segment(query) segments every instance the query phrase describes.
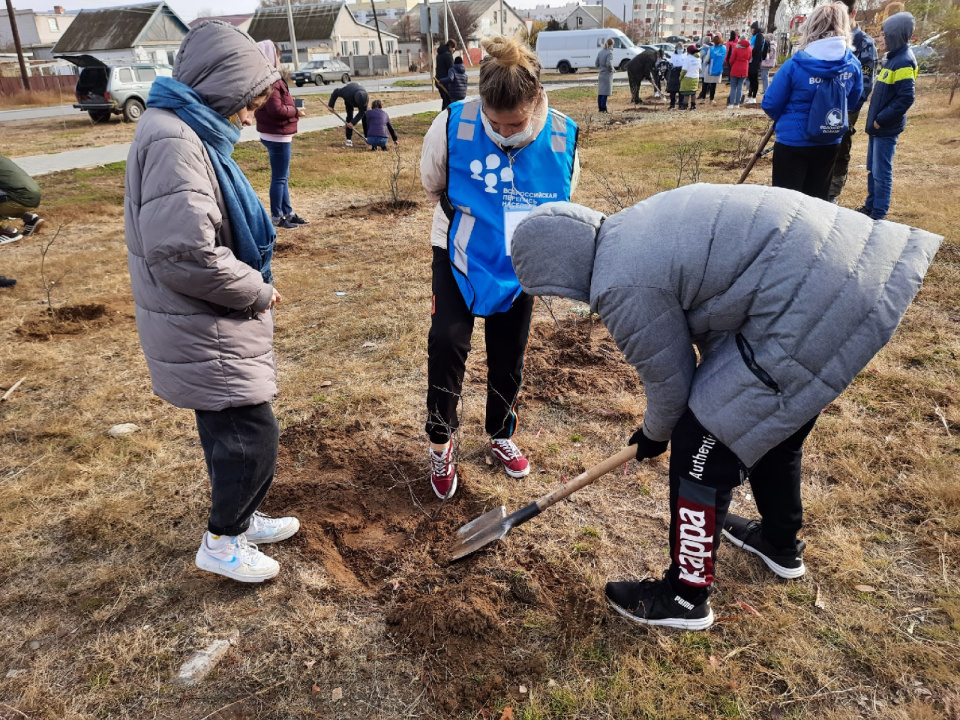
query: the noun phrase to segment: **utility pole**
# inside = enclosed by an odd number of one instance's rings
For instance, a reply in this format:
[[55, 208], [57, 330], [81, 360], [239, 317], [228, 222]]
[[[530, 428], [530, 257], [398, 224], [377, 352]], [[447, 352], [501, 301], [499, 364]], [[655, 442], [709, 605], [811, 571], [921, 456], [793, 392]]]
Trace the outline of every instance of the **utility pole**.
[[12, 0], [6, 0], [7, 11], [15, 47], [18, 58], [21, 74], [22, 82], [25, 90], [30, 90], [29, 76], [27, 71], [20, 39], [14, 10], [12, 4]]
[[443, 0], [444, 20], [444, 41], [448, 42], [450, 38], [449, 33], [449, 8], [447, 0]]
[[379, 43], [380, 51], [381, 55], [385, 55], [381, 33], [377, 16], [374, 4], [374, 0], [370, 0], [371, 2], [371, 7], [373, 14]]
[[287, 9], [288, 29], [292, 48], [293, 60], [295, 71], [300, 70], [299, 61], [299, 55], [291, 4], [291, 0], [287, 0], [286, 5]]
[[702, 20], [700, 38], [702, 44], [704, 40], [705, 27], [707, 11], [707, 7], [709, 0], [704, 0], [704, 5], [702, 9], [703, 14], [702, 16]]
[[503, 0], [500, 0], [499, 6], [500, 10], [499, 27], [499, 32], [502, 37], [504, 30], [504, 4]]

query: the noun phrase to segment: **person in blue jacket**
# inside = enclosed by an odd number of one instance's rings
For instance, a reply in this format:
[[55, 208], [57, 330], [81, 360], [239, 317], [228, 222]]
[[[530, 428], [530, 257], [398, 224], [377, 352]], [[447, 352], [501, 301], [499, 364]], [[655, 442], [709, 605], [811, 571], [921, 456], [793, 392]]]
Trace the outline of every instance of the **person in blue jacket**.
[[447, 91], [450, 103], [466, 99], [468, 85], [468, 77], [463, 62], [462, 57], [458, 56], [454, 60], [452, 66], [448, 72], [447, 76], [439, 81]]
[[[785, 62], [771, 83], [762, 101], [762, 108], [775, 123], [776, 141], [774, 148], [772, 182], [774, 186], [792, 189], [823, 200], [828, 198], [831, 175], [839, 144], [847, 128], [843, 121], [848, 118], [849, 109], [855, 107], [862, 94], [862, 76], [860, 64], [849, 50], [850, 36], [849, 15], [844, 5], [833, 3], [817, 7], [812, 11], [803, 25], [797, 52]], [[836, 107], [811, 120], [815, 105], [822, 108], [823, 94], [837, 87], [838, 83], [843, 85]], [[816, 133], [811, 133], [811, 126], [818, 128]]]
[[884, 219], [890, 207], [893, 180], [892, 163], [899, 136], [906, 126], [906, 113], [915, 100], [915, 82], [918, 75], [918, 65], [909, 43], [915, 27], [915, 19], [910, 13], [902, 12], [890, 17], [881, 25], [887, 51], [868, 110], [865, 129], [868, 135], [867, 166], [868, 195], [863, 206], [857, 210], [876, 220]]
[[848, 110], [849, 118], [849, 128], [840, 143], [833, 170], [828, 199], [835, 204], [841, 194], [847, 178], [853, 136], [856, 132], [855, 126], [862, 108], [870, 96], [878, 63], [878, 55], [874, 40], [856, 24], [855, 18], [857, 11], [857, 0], [840, 0], [848, 7], [852, 29], [854, 55], [861, 64], [863, 85], [861, 97], [856, 105]]

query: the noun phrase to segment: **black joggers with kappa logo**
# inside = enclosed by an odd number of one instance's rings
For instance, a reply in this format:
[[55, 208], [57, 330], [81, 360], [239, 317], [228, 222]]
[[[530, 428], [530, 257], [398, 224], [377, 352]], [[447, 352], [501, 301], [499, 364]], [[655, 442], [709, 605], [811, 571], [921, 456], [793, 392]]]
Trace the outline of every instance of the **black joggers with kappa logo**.
[[[469, 310], [456, 283], [447, 250], [434, 246], [432, 266], [433, 311], [428, 340], [428, 378], [426, 431], [433, 443], [445, 443], [459, 426], [458, 408], [475, 319]], [[529, 334], [534, 304], [533, 296], [521, 292], [508, 311], [484, 317], [484, 331], [487, 356], [487, 392], [485, 430], [491, 438], [511, 438], [517, 427], [516, 404], [520, 389], [524, 356]]]
[[782, 549], [796, 548], [797, 534], [802, 525], [801, 478], [802, 444], [816, 422], [816, 417], [806, 423], [790, 437], [769, 451], [749, 472], [730, 449], [721, 443], [699, 423], [689, 408], [672, 432], [669, 470], [671, 519], [670, 528], [670, 549], [671, 563], [668, 576], [675, 590], [687, 600], [692, 600], [713, 584], [717, 547], [734, 488], [748, 475], [762, 523], [763, 537], [775, 547]]

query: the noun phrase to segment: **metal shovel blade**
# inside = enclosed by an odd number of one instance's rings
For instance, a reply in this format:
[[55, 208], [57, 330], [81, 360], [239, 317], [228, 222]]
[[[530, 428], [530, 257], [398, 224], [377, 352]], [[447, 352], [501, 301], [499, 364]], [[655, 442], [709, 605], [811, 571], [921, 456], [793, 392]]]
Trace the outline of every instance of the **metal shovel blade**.
[[505, 506], [498, 506], [461, 527], [457, 532], [457, 539], [450, 553], [450, 560], [458, 560], [488, 544], [503, 538], [512, 527], [505, 522], [507, 515]]

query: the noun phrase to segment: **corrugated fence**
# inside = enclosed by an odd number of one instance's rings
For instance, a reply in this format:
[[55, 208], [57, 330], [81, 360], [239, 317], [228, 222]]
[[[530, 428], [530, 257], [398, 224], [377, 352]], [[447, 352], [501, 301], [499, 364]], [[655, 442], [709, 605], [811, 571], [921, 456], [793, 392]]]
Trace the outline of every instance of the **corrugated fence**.
[[[53, 75], [49, 76], [30, 76], [31, 90], [62, 90], [72, 95], [77, 79], [77, 75]], [[8, 95], [23, 92], [22, 80], [18, 77], [0, 77], [0, 95]]]

